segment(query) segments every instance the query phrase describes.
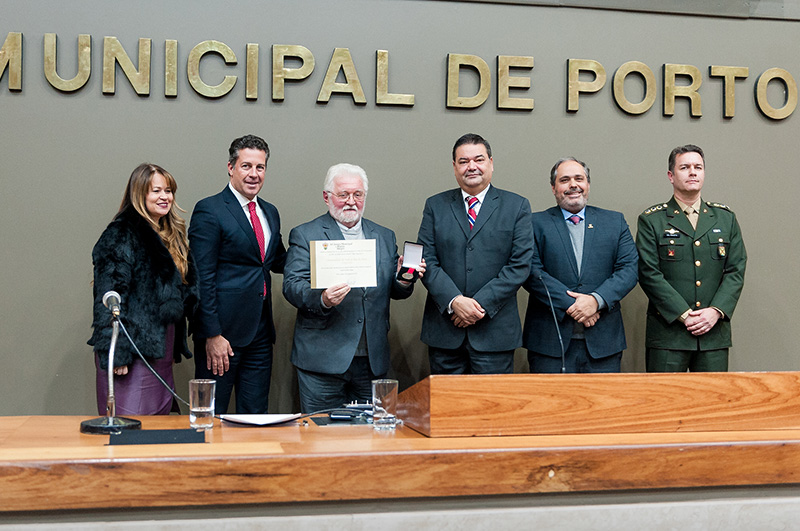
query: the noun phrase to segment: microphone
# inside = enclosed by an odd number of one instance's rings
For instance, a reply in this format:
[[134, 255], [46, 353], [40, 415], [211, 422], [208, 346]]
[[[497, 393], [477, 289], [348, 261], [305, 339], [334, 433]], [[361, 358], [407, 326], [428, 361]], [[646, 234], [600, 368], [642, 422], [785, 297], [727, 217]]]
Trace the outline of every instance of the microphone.
[[561, 374], [566, 373], [565, 354], [565, 350], [563, 340], [561, 335], [560, 330], [549, 290], [546, 285], [541, 274], [536, 278], [541, 281], [545, 289], [548, 298], [549, 304], [553, 318], [555, 327], [558, 337], [560, 345], [562, 366], [561, 367]]
[[107, 292], [103, 295], [102, 301], [104, 305], [109, 309], [114, 317], [119, 317], [120, 311], [121, 297], [117, 292], [112, 290]]

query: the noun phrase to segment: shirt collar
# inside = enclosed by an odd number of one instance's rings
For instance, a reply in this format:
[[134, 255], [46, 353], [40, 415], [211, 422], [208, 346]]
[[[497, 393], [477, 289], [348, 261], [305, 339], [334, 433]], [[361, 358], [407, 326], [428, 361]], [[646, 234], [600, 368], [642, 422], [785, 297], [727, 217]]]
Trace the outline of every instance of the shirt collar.
[[[247, 206], [251, 201], [244, 196], [234, 188], [230, 182], [229, 182], [228, 186], [232, 193], [239, 203], [243, 208], [248, 208]], [[257, 203], [257, 196], [252, 201]]]
[[702, 201], [699, 197], [694, 204], [690, 205], [684, 203], [673, 196], [678, 205], [683, 212], [686, 212], [690, 208], [699, 213]]
[[339, 222], [338, 220], [334, 220], [339, 227], [343, 234], [348, 233], [354, 234], [358, 234], [362, 232], [362, 218], [360, 218], [356, 224], [352, 227], [347, 227]]
[[[559, 207], [561, 211], [565, 221], [575, 214], [572, 213], [560, 207]], [[583, 207], [577, 214], [582, 220], [585, 220], [585, 208], [587, 207]]]
[[481, 206], [484, 202], [484, 199], [491, 185], [490, 183], [486, 188], [476, 195], [474, 196], [465, 192], [462, 188], [461, 191], [463, 200], [466, 201], [467, 198], [472, 197], [477, 197]]

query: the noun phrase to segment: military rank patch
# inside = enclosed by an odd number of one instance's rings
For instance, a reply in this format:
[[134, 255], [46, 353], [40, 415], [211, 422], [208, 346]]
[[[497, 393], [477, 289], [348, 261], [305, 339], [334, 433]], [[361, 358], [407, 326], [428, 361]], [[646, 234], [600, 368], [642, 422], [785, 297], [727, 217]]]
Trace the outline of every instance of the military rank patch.
[[719, 208], [726, 210], [731, 211], [730, 207], [724, 204], [723, 204], [707, 201], [706, 204], [712, 207]]
[[654, 205], [650, 207], [643, 212], [643, 214], [648, 215], [654, 212], [656, 212], [665, 209], [668, 205], [665, 203], [661, 204]]

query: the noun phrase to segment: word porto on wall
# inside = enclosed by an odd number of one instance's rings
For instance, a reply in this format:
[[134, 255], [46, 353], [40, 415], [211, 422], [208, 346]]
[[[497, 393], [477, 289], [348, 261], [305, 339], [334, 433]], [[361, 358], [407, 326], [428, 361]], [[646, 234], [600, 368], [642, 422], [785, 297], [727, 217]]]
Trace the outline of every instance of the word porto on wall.
[[[186, 58], [185, 69], [189, 84], [196, 93], [211, 99], [222, 98], [230, 93], [243, 73], [245, 81], [245, 99], [256, 100], [259, 93], [259, 44], [246, 44], [244, 71], [233, 75], [240, 62], [235, 52], [223, 42], [207, 39], [193, 47]], [[447, 58], [446, 103], [447, 108], [474, 109], [486, 103], [492, 91], [492, 72], [487, 62], [480, 56], [450, 53]], [[148, 97], [151, 92], [151, 39], [139, 38], [137, 67], [117, 38], [106, 36], [103, 41], [102, 94], [114, 95], [116, 90], [117, 65], [137, 94]], [[652, 69], [640, 61], [628, 61], [618, 67], [613, 76], [611, 86], [614, 103], [627, 114], [640, 115], [648, 112], [656, 102], [658, 81]], [[498, 110], [530, 111], [534, 109], [534, 99], [513, 96], [532, 89], [531, 72], [535, 64], [533, 56], [497, 55], [496, 100]], [[783, 68], [770, 68], [757, 77], [754, 85], [755, 105], [763, 115], [774, 120], [781, 120], [791, 116], [797, 105], [797, 85], [792, 75]], [[702, 101], [700, 92], [703, 76], [698, 66], [684, 64], [663, 64], [662, 69], [662, 115], [674, 116], [676, 98], [688, 99], [690, 116], [702, 117]], [[284, 101], [286, 82], [305, 82], [316, 68], [315, 56], [303, 45], [272, 45], [271, 97], [275, 101]], [[77, 73], [70, 79], [64, 79], [57, 72], [58, 39], [55, 33], [46, 33], [43, 42], [44, 74], [49, 84], [60, 92], [75, 92], [86, 86], [91, 73], [92, 36], [83, 34], [77, 37]], [[334, 94], [348, 94], [356, 104], [367, 104], [367, 99], [349, 48], [335, 48], [328, 63], [316, 103], [327, 103]], [[606, 89], [607, 74], [603, 65], [594, 60], [567, 59], [566, 111], [578, 113], [580, 97]], [[9, 32], [0, 51], [0, 81], [6, 76], [9, 91], [22, 91], [23, 70], [22, 53], [23, 36], [21, 32]], [[389, 53], [385, 50], [376, 50], [375, 104], [414, 107], [415, 94], [389, 92]], [[722, 80], [724, 119], [734, 119], [736, 88], [750, 76], [749, 67], [713, 65], [708, 68], [708, 77]], [[164, 97], [175, 97], [178, 93], [178, 41], [166, 40], [164, 44]], [[200, 76], [200, 62], [209, 54], [219, 55], [231, 72], [215, 85]], [[632, 76], [640, 81], [643, 95], [639, 101], [631, 101], [626, 93], [626, 81]], [[477, 90], [475, 94], [461, 95], [461, 75], [477, 75]], [[773, 106], [768, 99], [768, 85], [780, 84], [782, 99], [779, 106]]]

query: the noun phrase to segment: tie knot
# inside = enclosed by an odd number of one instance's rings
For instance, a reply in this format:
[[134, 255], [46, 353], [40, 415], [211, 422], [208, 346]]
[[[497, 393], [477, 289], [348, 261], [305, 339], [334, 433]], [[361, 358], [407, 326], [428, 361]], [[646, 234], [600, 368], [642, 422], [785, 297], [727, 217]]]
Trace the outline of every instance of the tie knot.
[[581, 220], [580, 216], [579, 216], [575, 214], [566, 219], [573, 224], [577, 225]]
[[252, 214], [256, 212], [256, 205], [255, 201], [250, 201], [248, 204], [248, 208], [250, 213]]
[[467, 198], [467, 202], [470, 208], [473, 208], [478, 202], [479, 201], [477, 197], [472, 196]]

